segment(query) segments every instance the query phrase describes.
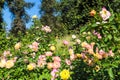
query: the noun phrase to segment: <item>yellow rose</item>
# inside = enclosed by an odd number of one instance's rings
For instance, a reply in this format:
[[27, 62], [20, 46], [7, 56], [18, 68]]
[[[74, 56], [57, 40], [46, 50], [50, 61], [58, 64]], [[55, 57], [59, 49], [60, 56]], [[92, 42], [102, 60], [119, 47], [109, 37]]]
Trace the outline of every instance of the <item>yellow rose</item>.
[[19, 43], [16, 43], [14, 47], [16, 50], [20, 49], [21, 45], [20, 41]]
[[86, 42], [82, 42], [81, 45], [83, 48], [87, 47], [85, 46], [89, 44]]
[[92, 55], [98, 59], [102, 59], [103, 58], [102, 55], [101, 55], [98, 53]]
[[14, 66], [14, 61], [12, 60], [8, 60], [6, 63], [5, 67], [8, 68], [10, 68]]
[[78, 53], [78, 54], [75, 55], [79, 58], [83, 57], [82, 56], [82, 55]]
[[27, 69], [31, 71], [32, 70], [36, 67], [36, 64], [34, 63], [29, 63], [31, 64], [27, 65]]
[[64, 69], [64, 70], [60, 72], [60, 75], [61, 79], [65, 80], [69, 79], [70, 75], [70, 74], [69, 70]]
[[73, 49], [69, 49], [69, 53], [70, 55], [74, 53], [74, 50]]
[[55, 46], [51, 46], [50, 49], [51, 51], [55, 51], [56, 47], [55, 49]]

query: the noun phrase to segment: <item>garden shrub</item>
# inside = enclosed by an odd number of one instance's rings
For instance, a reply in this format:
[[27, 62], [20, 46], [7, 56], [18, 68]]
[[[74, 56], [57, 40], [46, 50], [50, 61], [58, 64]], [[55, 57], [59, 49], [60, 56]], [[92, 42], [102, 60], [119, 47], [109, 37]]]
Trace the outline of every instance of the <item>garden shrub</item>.
[[[96, 63], [94, 63], [94, 60], [92, 57], [94, 65], [90, 67], [91, 68], [87, 71], [89, 72], [86, 71], [88, 70], [84, 71], [88, 73], [89, 76], [87, 79], [95, 79], [95, 77], [99, 77], [97, 79], [99, 80], [103, 79], [107, 80], [109, 79], [113, 80], [114, 79], [118, 79], [119, 75], [118, 77], [119, 69], [117, 72], [117, 70], [119, 66], [119, 53], [120, 41], [120, 37], [119, 32], [120, 34], [119, 18], [119, 14], [114, 13], [112, 9], [110, 7], [110, 13], [104, 6], [101, 11], [96, 13], [97, 14], [92, 17], [96, 18], [89, 22], [88, 23], [86, 26], [81, 27], [80, 35], [82, 40], [86, 40], [86, 42], [84, 42], [84, 45], [88, 45], [89, 42], [92, 46], [91, 42], [93, 42], [97, 45], [95, 45], [96, 48], [93, 48], [93, 51], [97, 51], [99, 52], [96, 52], [97, 55], [98, 53], [103, 55], [103, 53], [105, 53], [104, 58], [103, 60], [99, 60], [95, 61]], [[95, 71], [90, 69], [94, 66], [96, 65], [96, 66], [98, 70], [100, 67], [100, 71]], [[112, 57], [108, 58], [105, 58], [105, 56], [108, 57], [105, 55], [110, 55], [108, 54], [113, 54], [110, 56], [114, 56], [111, 58]], [[92, 50], [86, 52], [91, 53]], [[102, 77], [100, 79], [99, 75], [100, 76]], [[87, 53], [85, 52], [87, 51], [83, 52], [83, 53]], [[99, 48], [100, 49], [96, 49], [98, 48]], [[99, 51], [97, 50], [101, 50]], [[101, 15], [98, 15], [99, 14]], [[107, 53], [108, 52], [110, 53]], [[90, 57], [91, 59], [91, 56]], [[100, 56], [99, 57], [100, 59]]]
[[114, 13], [114, 11], [110, 8], [109, 10], [104, 7], [99, 11], [93, 10], [89, 13], [89, 15], [91, 14], [93, 18], [92, 21], [90, 21], [80, 28], [80, 32], [79, 34], [74, 32], [73, 34], [63, 36], [62, 38], [53, 34], [54, 32], [52, 34], [52, 29], [47, 25], [42, 25], [38, 20], [36, 16], [34, 16], [33, 21], [33, 25], [30, 29], [26, 31], [26, 35], [23, 36], [21, 35], [17, 38], [11, 35], [10, 36], [5, 34], [6, 33], [1, 33], [1, 38], [0, 36], [1, 41], [0, 46], [0, 79], [9, 80], [22, 80], [26, 79], [26, 80], [30, 79], [30, 80], [34, 79], [39, 80], [70, 80], [95, 80], [97, 77], [97, 80], [115, 80], [119, 79], [120, 72], [119, 68], [120, 64], [120, 54], [119, 56], [120, 50], [120, 25], [119, 18], [120, 14]]

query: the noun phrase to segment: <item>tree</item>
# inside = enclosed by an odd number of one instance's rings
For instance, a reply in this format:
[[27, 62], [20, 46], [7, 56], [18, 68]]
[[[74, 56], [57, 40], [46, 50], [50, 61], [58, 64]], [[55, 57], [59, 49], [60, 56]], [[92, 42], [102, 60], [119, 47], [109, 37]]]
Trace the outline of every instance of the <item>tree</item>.
[[6, 0], [7, 3], [10, 11], [13, 15], [14, 19], [12, 23], [12, 27], [11, 32], [16, 36], [20, 33], [18, 32], [25, 33], [26, 29], [25, 23], [27, 23], [28, 22], [30, 18], [28, 14], [27, 14], [25, 9], [30, 9], [33, 5], [33, 3], [26, 2], [23, 0]]
[[60, 7], [61, 18], [61, 22], [65, 25], [67, 30], [72, 30], [81, 29], [78, 27], [82, 26], [93, 19], [94, 18], [89, 15], [91, 14], [89, 14], [92, 9], [97, 10], [95, 11], [100, 11], [103, 6], [107, 6], [106, 7], [108, 6], [108, 2], [110, 1], [106, 0], [102, 0], [104, 1], [98, 0], [60, 0], [60, 5], [59, 9]]
[[56, 14], [57, 10], [56, 5], [57, 4], [56, 0], [42, 0], [41, 2], [40, 11], [41, 15], [41, 19], [40, 19], [42, 24], [45, 25], [47, 25], [51, 27], [52, 29], [53, 30], [58, 29], [60, 26], [60, 22], [59, 24], [58, 18]]
[[2, 10], [4, 6], [4, 0], [1, 0], [0, 3], [0, 30], [3, 29], [2, 25], [3, 21], [2, 14]]

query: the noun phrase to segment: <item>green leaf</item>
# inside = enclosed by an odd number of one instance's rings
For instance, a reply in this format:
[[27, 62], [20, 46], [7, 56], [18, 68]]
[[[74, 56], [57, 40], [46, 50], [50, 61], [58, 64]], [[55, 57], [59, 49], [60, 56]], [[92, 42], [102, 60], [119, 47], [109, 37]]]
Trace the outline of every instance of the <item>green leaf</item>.
[[106, 43], [108, 41], [108, 37], [107, 36], [104, 40]]
[[102, 66], [105, 68], [111, 65], [109, 64], [111, 63], [102, 63]]
[[80, 33], [84, 32], [87, 28], [86, 26], [85, 26], [81, 28]]
[[115, 79], [114, 78], [113, 72], [111, 67], [110, 69], [109, 67], [108, 72], [109, 76], [111, 80]]
[[119, 37], [114, 36], [114, 40], [116, 41], [120, 41]]
[[109, 41], [110, 40], [112, 39], [112, 35], [110, 33], [108, 36]]
[[98, 26], [95, 22], [92, 26], [93, 27], [97, 27]]
[[111, 14], [113, 15], [109, 18], [109, 22], [113, 21], [114, 17], [114, 14]]

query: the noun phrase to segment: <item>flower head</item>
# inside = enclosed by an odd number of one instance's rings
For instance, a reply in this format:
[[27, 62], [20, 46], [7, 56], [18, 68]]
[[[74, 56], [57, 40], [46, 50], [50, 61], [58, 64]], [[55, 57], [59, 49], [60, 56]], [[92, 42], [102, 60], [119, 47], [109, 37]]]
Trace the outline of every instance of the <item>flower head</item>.
[[81, 43], [80, 39], [77, 39], [75, 40], [77, 44], [80, 44]]
[[51, 72], [51, 76], [52, 76], [51, 80], [56, 80], [54, 79], [58, 76], [57, 75], [56, 73], [59, 71], [57, 69], [53, 69]]
[[60, 75], [61, 79], [65, 80], [69, 79], [70, 75], [70, 74], [69, 70], [64, 69], [64, 70], [60, 72]]
[[16, 43], [14, 47], [16, 50], [20, 49], [21, 45], [21, 43], [19, 42], [17, 43]]
[[52, 56], [53, 53], [50, 51], [44, 53], [46, 54], [44, 55], [48, 56]]
[[69, 54], [74, 54], [74, 50], [71, 48], [67, 51], [69, 51]]
[[50, 46], [50, 50], [53, 51], [55, 51], [56, 47], [55, 49], [55, 46]]
[[76, 37], [76, 35], [72, 35], [72, 38], [75, 39]]
[[60, 57], [56, 56], [52, 58], [54, 61], [60, 62], [61, 61]]
[[41, 60], [43, 61], [38, 60], [37, 65], [37, 66], [41, 68], [45, 66], [46, 65], [46, 61]]
[[40, 61], [46, 61], [46, 56], [44, 55], [40, 55], [39, 58]]
[[0, 66], [1, 68], [5, 67], [6, 61], [5, 57], [4, 59], [3, 57], [0, 62]]
[[8, 60], [5, 65], [6, 68], [10, 68], [14, 66], [14, 60]]
[[48, 69], [52, 69], [53, 67], [53, 63], [49, 63], [51, 62], [47, 63], [47, 67]]
[[99, 59], [102, 59], [103, 57], [101, 54], [97, 53], [93, 55], [95, 56], [95, 57]]
[[12, 55], [10, 53], [10, 52], [11, 51], [4, 51], [3, 55], [6, 56]]
[[91, 10], [90, 15], [90, 16], [94, 16], [96, 13], [96, 11], [95, 10]]
[[39, 44], [39, 43], [35, 41], [35, 42], [32, 43], [32, 46], [38, 46]]
[[37, 42], [33, 42], [32, 45], [29, 46], [32, 50], [33, 51], [37, 52], [38, 51], [38, 47], [39, 43]]
[[57, 69], [60, 68], [61, 65], [60, 62], [54, 61], [53, 65], [53, 69]]
[[31, 71], [32, 70], [36, 67], [36, 64], [34, 63], [29, 63], [31, 64], [27, 65], [27, 69]]
[[63, 43], [64, 45], [68, 45], [70, 43], [68, 41], [64, 40]]
[[84, 49], [88, 44], [87, 42], [82, 42], [81, 45]]
[[65, 59], [65, 63], [68, 65], [71, 65], [71, 61], [67, 59]]
[[83, 56], [81, 54], [77, 53], [76, 56], [77, 58], [81, 58]]
[[104, 21], [108, 19], [110, 19], [108, 18], [112, 15], [111, 14], [104, 6], [102, 9], [102, 11], [100, 11], [100, 15]]
[[109, 56], [113, 57], [114, 55], [114, 54], [111, 49], [108, 54]]
[[51, 32], [51, 30], [49, 26], [42, 26], [41, 30], [46, 32], [47, 33]]
[[71, 61], [75, 60], [76, 56], [75, 54], [70, 54], [70, 59]]

